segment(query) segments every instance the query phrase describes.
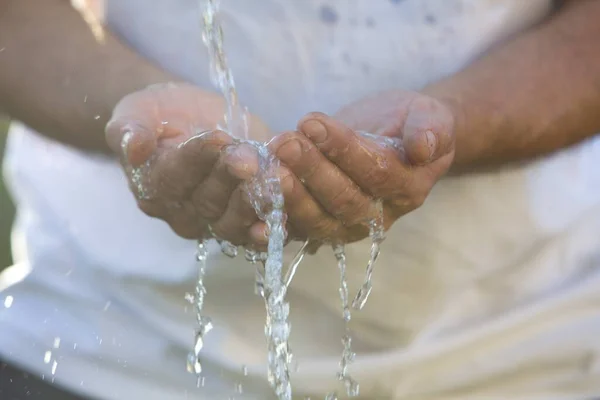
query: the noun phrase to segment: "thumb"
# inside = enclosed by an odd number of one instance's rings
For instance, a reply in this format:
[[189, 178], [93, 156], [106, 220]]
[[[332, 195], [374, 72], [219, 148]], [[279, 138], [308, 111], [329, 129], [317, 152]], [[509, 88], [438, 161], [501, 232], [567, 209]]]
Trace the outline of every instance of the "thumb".
[[454, 119], [452, 113], [449, 108], [439, 101], [433, 98], [426, 96], [419, 96], [410, 103], [406, 119], [403, 127], [402, 140], [407, 160], [414, 165], [422, 165], [430, 163], [451, 152], [454, 148]]
[[153, 129], [146, 127], [144, 123], [124, 118], [120, 118], [114, 119], [114, 115], [112, 120], [108, 122], [105, 132], [107, 143], [114, 153], [118, 155], [122, 162], [135, 168], [146, 162], [156, 150], [157, 146], [157, 136]]

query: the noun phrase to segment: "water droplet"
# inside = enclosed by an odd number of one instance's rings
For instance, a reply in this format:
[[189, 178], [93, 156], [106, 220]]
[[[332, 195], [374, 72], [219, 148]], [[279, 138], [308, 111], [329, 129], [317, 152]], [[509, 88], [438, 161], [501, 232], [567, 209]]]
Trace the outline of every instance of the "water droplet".
[[191, 293], [187, 292], [185, 294], [185, 300], [191, 304], [194, 304], [195, 300], [195, 296]]
[[60, 347], [61, 339], [58, 337], [57, 336], [54, 340], [53, 344], [53, 348], [56, 349], [58, 349]]
[[52, 358], [52, 352], [48, 350], [48, 351], [45, 352], [44, 357], [43, 359], [45, 364], [49, 364]]
[[99, 120], [101, 118], [100, 115], [96, 115], [94, 118], [95, 120]]
[[57, 368], [58, 364], [56, 360], [54, 360], [52, 365], [51, 372], [52, 375], [55, 375], [56, 373]]
[[4, 302], [4, 307], [8, 309], [9, 308], [13, 305], [14, 299], [14, 297], [10, 295], [9, 295], [5, 297]]
[[222, 253], [231, 258], [233, 258], [237, 257], [238, 251], [238, 247], [229, 242], [224, 240], [219, 242], [221, 243], [220, 244]]
[[196, 375], [200, 375], [202, 371], [202, 367], [200, 362], [199, 360], [194, 353], [190, 353], [188, 354], [187, 363], [187, 370], [188, 372]]
[[369, 222], [370, 235], [372, 242], [370, 253], [370, 258], [367, 265], [365, 281], [353, 301], [352, 305], [355, 310], [362, 310], [364, 307], [372, 290], [372, 276], [375, 264], [380, 254], [380, 246], [385, 238], [383, 207], [383, 203], [380, 199], [375, 202], [376, 216]]
[[237, 394], [243, 394], [243, 384], [241, 383], [236, 383], [235, 388], [236, 395]]

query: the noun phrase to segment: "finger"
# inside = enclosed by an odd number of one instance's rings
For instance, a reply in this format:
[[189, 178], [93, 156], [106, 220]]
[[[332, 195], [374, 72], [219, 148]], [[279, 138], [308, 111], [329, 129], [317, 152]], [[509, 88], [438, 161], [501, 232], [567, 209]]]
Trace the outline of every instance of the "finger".
[[205, 235], [207, 226], [205, 222], [200, 218], [198, 216], [193, 206], [190, 202], [184, 202], [182, 203], [172, 204], [168, 207], [166, 221], [177, 235], [187, 239], [200, 239]]
[[105, 130], [105, 134], [108, 145], [115, 153], [121, 155], [123, 151], [123, 137], [129, 132], [133, 132], [134, 136], [130, 140], [129, 163], [135, 167], [147, 160], [161, 142], [168, 144], [174, 140], [178, 144], [195, 134], [196, 126], [211, 129], [215, 129], [214, 119], [211, 115], [215, 109], [215, 99], [192, 85], [186, 84], [168, 83], [153, 85], [143, 90], [129, 94], [119, 101]]
[[112, 151], [117, 155], [123, 164], [137, 167], [146, 162], [156, 150], [157, 146], [157, 139], [154, 132], [141, 124], [131, 121], [111, 120], [107, 125], [105, 131], [107, 142]]
[[240, 184], [229, 197], [229, 202], [222, 216], [215, 222], [211, 224], [213, 232], [219, 237], [237, 245], [246, 245], [249, 241], [249, 235], [251, 226], [259, 220], [245, 190]]
[[221, 153], [215, 166], [206, 178], [194, 191], [192, 195], [192, 201], [199, 214], [210, 221], [214, 221], [221, 217], [227, 208], [230, 196], [242, 180], [249, 179], [255, 174], [258, 168], [258, 160], [256, 152], [254, 148], [247, 144], [227, 146]]
[[440, 102], [430, 97], [420, 96], [415, 99], [409, 104], [408, 115], [404, 124], [402, 134], [402, 141], [407, 159], [412, 165], [422, 165], [430, 163], [451, 152], [454, 148], [453, 116], [449, 108]]
[[111, 119], [107, 124], [105, 131], [105, 137], [110, 148], [117, 154], [124, 157], [126, 163], [135, 167], [145, 162], [156, 149], [158, 136], [156, 130], [160, 126], [159, 103], [159, 96], [154, 92], [145, 90], [132, 93], [121, 99], [113, 111]]
[[359, 135], [335, 119], [324, 114], [318, 113], [311, 113], [302, 119], [298, 126], [299, 131], [312, 141], [322, 154], [355, 182], [366, 192], [376, 198], [387, 198], [393, 193], [397, 193], [407, 186], [412, 178], [411, 170], [403, 165], [396, 151], [388, 147], [383, 146], [365, 137]]
[[212, 132], [206, 132], [195, 136], [183, 143], [179, 146], [160, 153], [152, 162], [150, 168], [149, 185], [156, 190], [157, 195], [167, 200], [178, 200], [189, 198], [194, 190], [210, 173], [213, 167], [217, 162], [223, 149], [232, 143], [233, 139], [221, 130]]
[[298, 127], [300, 132], [310, 138], [324, 155], [362, 188], [366, 192], [373, 197], [387, 199], [398, 195], [407, 191], [414, 178], [410, 168], [403, 164], [400, 153], [390, 146], [383, 146], [375, 141], [357, 134], [337, 120], [324, 114], [318, 113], [311, 113], [301, 120]]
[[[140, 210], [150, 217], [156, 218], [165, 219], [167, 215], [167, 209], [164, 203], [157, 201], [153, 200], [137, 199], [137, 203]], [[132, 191], [134, 190], [132, 187]]]
[[267, 251], [269, 233], [267, 225], [265, 222], [259, 220], [254, 223], [248, 230], [250, 246], [252, 248], [259, 251]]
[[347, 225], [352, 225], [367, 220], [372, 213], [371, 200], [345, 173], [323, 156], [317, 147], [304, 136], [296, 132], [288, 132], [275, 138], [269, 145], [271, 149], [276, 155], [300, 180], [312, 195], [323, 207], [327, 212]]

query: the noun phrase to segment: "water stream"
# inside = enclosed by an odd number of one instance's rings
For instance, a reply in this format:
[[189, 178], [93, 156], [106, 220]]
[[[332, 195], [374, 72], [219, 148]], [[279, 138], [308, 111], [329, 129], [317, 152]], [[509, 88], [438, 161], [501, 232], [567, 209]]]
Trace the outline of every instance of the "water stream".
[[[203, 41], [208, 50], [213, 84], [220, 90], [226, 101], [224, 125], [218, 127], [238, 139], [253, 146], [257, 152], [259, 163], [258, 174], [246, 184], [246, 189], [258, 217], [267, 224], [269, 235], [267, 253], [245, 249], [245, 259], [256, 265], [255, 291], [264, 299], [266, 311], [265, 333], [268, 351], [268, 381], [279, 400], [291, 400], [290, 366], [292, 355], [288, 342], [291, 329], [288, 321], [290, 308], [284, 297], [298, 267], [306, 254], [310, 241], [305, 242], [286, 271], [284, 271], [283, 252], [286, 238], [284, 200], [278, 175], [279, 160], [269, 153], [266, 144], [250, 140], [248, 133], [247, 110], [240, 104], [232, 73], [228, 66], [223, 46], [223, 31], [218, 16], [220, 0], [200, 0], [203, 24]], [[345, 275], [346, 259], [343, 245], [335, 245], [334, 250], [340, 272], [340, 289], [346, 332], [342, 339], [344, 347], [338, 378], [344, 383], [348, 397], [356, 397], [359, 391], [358, 383], [348, 374], [348, 366], [356, 356], [352, 350], [349, 324], [351, 317], [348, 288]], [[188, 370], [201, 379], [200, 353], [204, 342], [204, 336], [212, 327], [210, 319], [202, 314], [202, 307], [206, 290], [203, 283], [204, 271], [206, 267], [206, 242], [198, 244], [198, 279], [194, 299], [198, 323], [193, 350], [188, 357]], [[382, 202], [376, 201], [378, 215], [370, 222], [370, 233], [372, 244], [365, 281], [352, 302], [353, 309], [362, 310], [371, 292], [373, 268], [379, 254], [379, 247], [384, 238]], [[223, 253], [231, 257], [237, 257], [237, 247], [226, 241], [217, 238]], [[326, 399], [338, 399], [335, 392], [328, 395]]]
[[[239, 101], [232, 73], [228, 66], [223, 46], [223, 34], [222, 27], [218, 18], [219, 4], [218, 0], [202, 0], [201, 5], [203, 24], [203, 41], [208, 50], [210, 62], [212, 81], [221, 92], [226, 101], [225, 121], [222, 129], [236, 138], [241, 139], [250, 144], [257, 150], [259, 169], [257, 175], [245, 186], [258, 217], [266, 223], [269, 231], [268, 250], [266, 255], [249, 251], [245, 254], [254, 261], [260, 261], [263, 269], [257, 268], [256, 288], [258, 293], [264, 298], [266, 309], [265, 335], [267, 340], [268, 356], [268, 379], [279, 400], [291, 400], [292, 396], [289, 369], [292, 355], [288, 342], [290, 332], [289, 315], [289, 305], [285, 300], [288, 277], [284, 276], [283, 263], [283, 249], [286, 241], [284, 203], [278, 172], [279, 161], [269, 153], [266, 144], [249, 140], [248, 130], [247, 113]], [[237, 254], [237, 248], [229, 243], [221, 240], [221, 247], [224, 253], [234, 258]], [[298, 263], [290, 269], [292, 277]], [[202, 283], [198, 285], [203, 288]]]
[[[351, 311], [349, 305], [349, 295], [348, 284], [346, 276], [346, 261], [345, 246], [342, 244], [337, 244], [333, 246], [333, 251], [336, 258], [338, 267], [340, 274], [340, 286], [339, 291], [342, 307], [342, 316], [345, 327], [345, 333], [342, 338], [343, 349], [340, 364], [340, 371], [338, 374], [338, 379], [343, 382], [348, 396], [353, 397], [358, 396], [359, 392], [359, 384], [350, 375], [348, 369], [349, 365], [354, 361], [355, 355], [351, 345], [352, 339], [349, 324], [351, 320]], [[337, 392], [332, 392], [326, 396], [326, 400], [338, 400]]]

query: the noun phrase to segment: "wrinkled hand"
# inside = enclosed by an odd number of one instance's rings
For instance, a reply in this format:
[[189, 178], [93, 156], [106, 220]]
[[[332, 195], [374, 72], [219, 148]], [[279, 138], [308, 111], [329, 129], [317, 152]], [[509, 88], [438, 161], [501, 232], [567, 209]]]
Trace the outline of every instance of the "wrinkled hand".
[[[362, 100], [346, 107], [332, 117], [319, 113], [310, 113], [299, 122], [297, 131], [284, 133], [271, 141], [270, 146], [287, 168], [288, 172], [283, 181], [286, 193], [294, 192], [294, 196], [286, 196], [286, 205], [292, 230], [297, 237], [304, 237], [339, 240], [349, 242], [359, 240], [368, 235], [367, 221], [376, 215], [373, 199], [383, 199], [386, 229], [401, 216], [421, 206], [435, 183], [449, 170], [454, 156], [454, 116], [450, 107], [438, 100], [418, 93], [393, 91]], [[388, 142], [363, 136], [361, 131], [389, 138]]]
[[[253, 159], [253, 151], [249, 146], [236, 144], [232, 137], [215, 128], [223, 116], [224, 103], [220, 97], [211, 95], [191, 85], [183, 84], [156, 85], [129, 95], [122, 99], [115, 109], [106, 130], [106, 141], [121, 160], [140, 208], [145, 214], [165, 220], [177, 234], [185, 238], [198, 239], [213, 233], [224, 239], [243, 245], [248, 242], [253, 234], [252, 228], [258, 220], [240, 185], [246, 179], [250, 178], [255, 172], [247, 161]], [[257, 118], [250, 117], [249, 124], [252, 139], [265, 141], [268, 137], [268, 130]], [[260, 224], [254, 228], [260, 231], [253, 236], [265, 235]]]

